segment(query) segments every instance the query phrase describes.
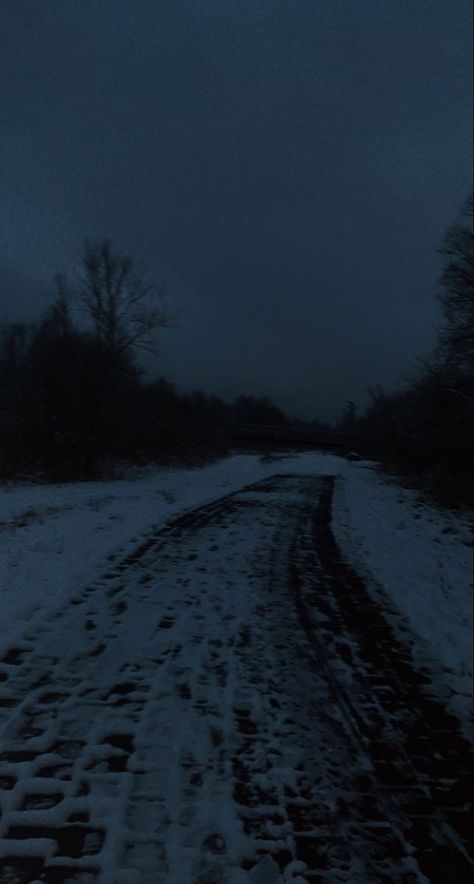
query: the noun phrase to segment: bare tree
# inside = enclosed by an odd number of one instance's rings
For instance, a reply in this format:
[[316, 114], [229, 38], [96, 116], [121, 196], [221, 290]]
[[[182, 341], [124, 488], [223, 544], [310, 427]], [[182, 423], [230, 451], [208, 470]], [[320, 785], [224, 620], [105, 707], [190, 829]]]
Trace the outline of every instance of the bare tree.
[[455, 370], [471, 374], [473, 358], [474, 328], [473, 207], [473, 198], [471, 194], [462, 207], [459, 221], [448, 228], [439, 250], [447, 259], [440, 281], [440, 287], [438, 296], [442, 306], [445, 322], [440, 334], [439, 351], [442, 359]]
[[172, 321], [167, 311], [159, 302], [163, 294], [163, 290], [159, 290], [142, 275], [135, 273], [134, 265], [131, 257], [115, 255], [108, 239], [97, 242], [86, 241], [84, 249], [82, 272], [80, 280], [80, 296], [93, 323], [96, 336], [112, 355], [121, 356], [128, 354], [134, 348], [139, 348], [155, 353], [154, 334], [157, 329], [169, 326]]

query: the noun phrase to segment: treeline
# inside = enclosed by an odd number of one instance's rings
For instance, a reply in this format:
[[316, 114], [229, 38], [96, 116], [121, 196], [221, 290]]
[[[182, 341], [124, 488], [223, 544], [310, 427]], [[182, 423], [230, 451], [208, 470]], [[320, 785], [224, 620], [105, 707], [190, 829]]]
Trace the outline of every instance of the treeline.
[[[12, 323], [0, 330], [0, 479], [37, 476], [57, 480], [98, 478], [107, 474], [119, 462], [195, 463], [226, 453], [226, 428], [236, 423], [276, 425], [290, 424], [288, 418], [267, 399], [241, 395], [231, 406], [216, 397], [197, 392], [183, 395], [167, 379], [146, 380], [137, 359], [139, 349], [154, 350], [157, 333], [171, 323], [157, 292], [144, 276], [137, 274], [131, 259], [115, 255], [108, 241], [85, 244], [81, 271], [73, 285], [58, 277], [52, 303], [40, 321], [34, 324]], [[405, 474], [439, 500], [450, 505], [471, 503], [473, 487], [473, 347], [474, 333], [473, 288], [473, 197], [463, 205], [459, 220], [449, 228], [440, 248], [445, 260], [438, 293], [443, 318], [435, 351], [404, 390], [392, 395], [374, 387], [367, 412], [358, 418], [350, 401], [335, 429], [349, 434], [359, 454], [379, 460], [392, 470]], [[331, 429], [315, 420], [312, 428]]]
[[[137, 362], [137, 349], [153, 349], [153, 335], [170, 323], [156, 293], [144, 278], [136, 275], [132, 261], [114, 254], [109, 242], [86, 243], [80, 280], [70, 288], [63, 278], [57, 279], [54, 300], [41, 320], [34, 324], [14, 323], [3, 327], [0, 334], [0, 477], [38, 476], [56, 480], [100, 478], [121, 462], [195, 463], [225, 453], [226, 439], [222, 429], [235, 421], [279, 423], [287, 419], [268, 399], [243, 396], [230, 406], [216, 397], [197, 392], [187, 395], [179, 394], [173, 384], [163, 378], [147, 382]], [[88, 322], [84, 328], [77, 322], [78, 307], [82, 307]]]
[[378, 387], [372, 391], [370, 407], [357, 422], [358, 446], [365, 455], [382, 460], [392, 469], [406, 473], [438, 500], [449, 505], [472, 504], [473, 482], [473, 432], [474, 428], [473, 373], [474, 314], [473, 291], [473, 200], [472, 195], [462, 207], [458, 221], [449, 228], [439, 249], [444, 258], [444, 268], [440, 278], [438, 295], [443, 317], [436, 348], [403, 391], [391, 396]]

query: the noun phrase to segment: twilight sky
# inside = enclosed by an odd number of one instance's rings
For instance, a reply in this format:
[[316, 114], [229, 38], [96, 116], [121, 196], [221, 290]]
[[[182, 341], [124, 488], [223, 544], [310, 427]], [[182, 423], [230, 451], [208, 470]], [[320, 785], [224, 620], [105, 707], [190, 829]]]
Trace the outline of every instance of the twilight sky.
[[186, 389], [201, 388], [229, 399], [240, 393], [267, 394], [292, 416], [333, 419], [350, 398], [363, 406], [368, 386], [379, 383], [393, 389], [431, 348], [439, 319], [434, 294], [440, 263], [435, 246], [472, 186], [472, 0], [0, 0], [0, 158], [0, 321], [36, 318], [48, 303], [48, 283], [58, 270], [74, 271], [84, 237], [110, 237], [118, 250], [129, 252], [161, 282], [168, 282], [170, 302], [177, 315], [176, 327], [162, 333], [161, 356], [151, 367]]

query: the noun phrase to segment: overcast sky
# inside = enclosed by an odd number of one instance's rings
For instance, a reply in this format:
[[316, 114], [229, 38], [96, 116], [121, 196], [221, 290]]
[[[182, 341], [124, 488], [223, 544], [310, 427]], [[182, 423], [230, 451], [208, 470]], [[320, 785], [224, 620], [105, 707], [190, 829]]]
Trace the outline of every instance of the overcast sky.
[[1, 236], [0, 319], [33, 318], [46, 306], [48, 282], [58, 270], [73, 270], [84, 237], [110, 237], [118, 250], [129, 252], [161, 281], [167, 281], [177, 320], [174, 329], [162, 333], [161, 357], [154, 368], [187, 389], [200, 387], [228, 399], [240, 393], [267, 394], [291, 415], [333, 419], [350, 398], [363, 405], [368, 386], [381, 383], [390, 389], [402, 381], [431, 346], [439, 319], [434, 295], [440, 263], [434, 247], [472, 186], [471, 0], [0, 0]]

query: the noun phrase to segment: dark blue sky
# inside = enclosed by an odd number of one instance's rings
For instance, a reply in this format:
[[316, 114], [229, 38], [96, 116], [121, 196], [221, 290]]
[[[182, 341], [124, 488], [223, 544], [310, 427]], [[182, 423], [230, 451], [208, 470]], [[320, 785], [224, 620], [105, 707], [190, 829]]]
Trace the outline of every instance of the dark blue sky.
[[440, 263], [434, 248], [470, 190], [472, 177], [471, 1], [460, 0], [1, 0], [1, 225], [2, 249], [0, 318], [33, 318], [46, 306], [48, 282], [56, 271], [74, 269], [83, 238], [108, 236], [150, 269], [158, 281], [167, 280], [178, 324], [162, 335], [161, 357], [154, 367], [186, 388], [200, 387], [228, 398], [243, 392], [269, 395], [292, 415], [333, 418], [350, 398], [363, 405], [369, 384], [400, 384], [433, 343], [438, 316], [434, 295]]

